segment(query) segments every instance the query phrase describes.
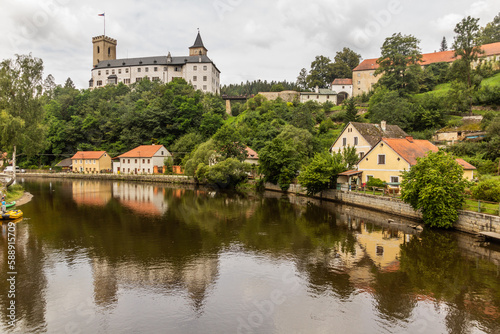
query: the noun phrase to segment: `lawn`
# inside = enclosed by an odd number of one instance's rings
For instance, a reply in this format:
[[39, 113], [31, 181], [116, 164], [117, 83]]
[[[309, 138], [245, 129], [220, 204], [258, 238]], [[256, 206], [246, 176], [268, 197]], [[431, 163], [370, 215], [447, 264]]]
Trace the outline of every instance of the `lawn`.
[[496, 86], [500, 87], [500, 73], [497, 73], [497, 74], [493, 76], [483, 80], [481, 83], [481, 85], [485, 85]]

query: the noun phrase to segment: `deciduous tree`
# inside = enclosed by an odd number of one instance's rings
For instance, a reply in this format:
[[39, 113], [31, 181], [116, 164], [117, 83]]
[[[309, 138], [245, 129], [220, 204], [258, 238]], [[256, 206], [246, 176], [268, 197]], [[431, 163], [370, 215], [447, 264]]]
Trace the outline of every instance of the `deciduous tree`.
[[425, 157], [417, 159], [418, 163], [408, 171], [403, 171], [401, 186], [402, 188], [401, 197], [404, 202], [408, 203], [416, 210], [421, 210], [423, 215], [424, 223], [433, 227], [450, 228], [458, 218], [458, 210], [461, 209], [465, 201], [465, 197], [464, 190], [468, 183], [463, 177], [463, 169], [455, 160], [452, 155], [440, 151], [438, 152], [431, 152]]

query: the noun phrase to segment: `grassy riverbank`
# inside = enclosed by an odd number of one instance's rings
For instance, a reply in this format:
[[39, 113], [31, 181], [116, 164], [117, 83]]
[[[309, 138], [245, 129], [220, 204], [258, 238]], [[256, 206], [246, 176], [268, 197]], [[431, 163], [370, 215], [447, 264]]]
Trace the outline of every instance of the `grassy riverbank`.
[[24, 189], [21, 185], [15, 184], [7, 188], [6, 199], [7, 202], [16, 201], [20, 199], [24, 194]]

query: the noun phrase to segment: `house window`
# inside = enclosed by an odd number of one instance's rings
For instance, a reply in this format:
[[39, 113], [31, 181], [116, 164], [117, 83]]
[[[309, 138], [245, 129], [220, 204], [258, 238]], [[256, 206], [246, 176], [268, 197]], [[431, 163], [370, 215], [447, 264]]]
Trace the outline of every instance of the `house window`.
[[129, 73], [129, 69], [127, 67], [125, 70], [125, 73]]
[[135, 163], [137, 164], [137, 159], [135, 159]]
[[174, 70], [175, 72], [179, 72], [180, 71], [179, 67], [175, 67]]
[[144, 164], [145, 163], [145, 159], [142, 159], [142, 163]]
[[204, 72], [205, 71], [207, 70], [207, 66], [205, 64], [203, 67]]
[[358, 137], [354, 137], [354, 145], [358, 145]]
[[359, 158], [362, 159], [364, 155], [364, 152], [359, 152]]
[[158, 71], [158, 67], [154, 67], [154, 72], [157, 72]]
[[371, 178], [375, 177], [372, 175], [367, 175], [366, 180], [366, 182], [369, 182]]
[[394, 183], [399, 183], [399, 177], [397, 176], [391, 176], [390, 180], [391, 178], [391, 181], [389, 182]]
[[118, 74], [121, 74], [122, 72], [122, 70], [120, 69], [118, 69]]
[[343, 138], [343, 146], [346, 146], [347, 144], [347, 138]]
[[357, 73], [357, 76], [360, 77], [360, 73]]
[[138, 72], [140, 73], [141, 72], [141, 68], [138, 68], [137, 71]]
[[147, 66], [145, 69], [145, 72], [149, 72], [149, 68]]
[[109, 73], [109, 70], [106, 70], [106, 75], [110, 74]]
[[97, 86], [102, 86], [102, 80], [98, 80], [97, 82]]
[[381, 165], [385, 165], [385, 154], [382, 154], [378, 155], [378, 164]]
[[148, 159], [147, 163], [150, 164], [150, 159]]
[[207, 76], [203, 76], [203, 81], [207, 81]]
[[195, 66], [197, 65], [193, 66], [193, 70], [196, 71], [197, 70], [197, 66]]
[[131, 79], [127, 78], [123, 80], [124, 84], [130, 84], [130, 80]]
[[358, 85], [359, 84], [362, 82], [358, 81]]
[[130, 164], [130, 159], [128, 159], [128, 164]]
[[113, 74], [115, 74], [115, 70], [113, 68], [112, 73]]
[[161, 153], [162, 157], [164, 154], [164, 152], [162, 150]]
[[197, 76], [193, 76], [193, 81], [197, 81]]
[[122, 163], [125, 164], [125, 159], [124, 160], [123, 158]]

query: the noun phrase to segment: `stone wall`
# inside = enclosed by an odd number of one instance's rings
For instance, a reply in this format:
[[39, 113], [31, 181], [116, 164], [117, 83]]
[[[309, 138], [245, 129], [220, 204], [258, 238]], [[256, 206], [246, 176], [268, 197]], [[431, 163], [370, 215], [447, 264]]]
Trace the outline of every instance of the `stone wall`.
[[72, 173], [25, 173], [21, 174], [17, 174], [17, 178], [32, 177], [57, 178], [74, 179], [101, 180], [116, 180], [129, 181], [152, 182], [174, 183], [189, 184], [194, 184], [196, 183], [192, 177], [181, 175], [145, 175], [123, 174], [94, 174]]

